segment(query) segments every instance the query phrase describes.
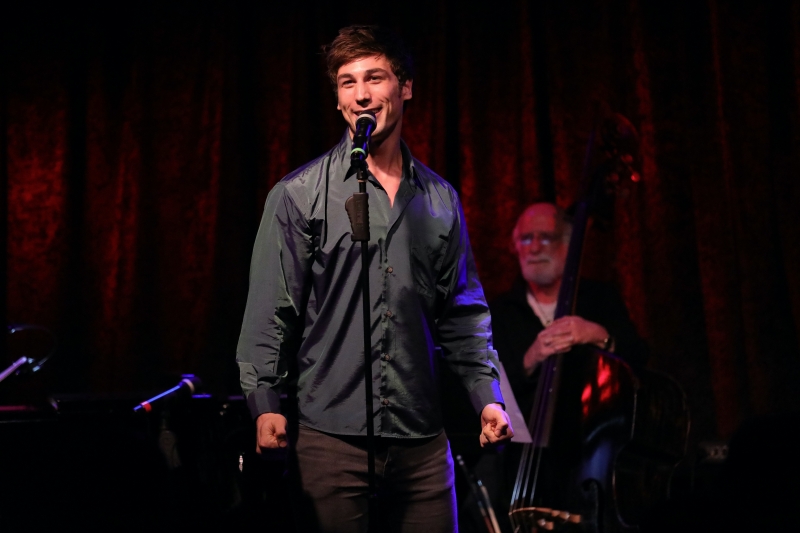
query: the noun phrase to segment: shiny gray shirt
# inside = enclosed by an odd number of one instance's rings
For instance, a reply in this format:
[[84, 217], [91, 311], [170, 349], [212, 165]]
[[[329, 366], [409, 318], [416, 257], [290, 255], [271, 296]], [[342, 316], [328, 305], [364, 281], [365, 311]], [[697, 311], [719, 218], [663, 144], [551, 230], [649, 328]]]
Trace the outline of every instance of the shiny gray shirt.
[[[340, 143], [327, 154], [286, 176], [269, 193], [253, 251], [248, 298], [237, 353], [242, 388], [253, 417], [266, 412], [280, 412], [279, 394], [290, 377], [290, 358], [296, 358], [298, 410], [301, 424], [318, 430], [339, 435], [367, 435], [364, 392], [362, 299], [359, 288], [361, 243], [351, 241], [351, 228], [344, 203], [358, 188], [356, 177], [349, 172], [350, 137], [346, 132]], [[439, 380], [439, 364], [445, 362], [459, 375], [478, 413], [487, 403], [502, 402], [491, 339], [490, 317], [469, 244], [464, 216], [456, 193], [448, 183], [413, 158], [403, 142], [403, 178], [393, 204], [372, 174], [368, 179], [370, 238], [369, 245], [373, 405], [376, 435], [399, 437], [427, 437], [442, 432]]]

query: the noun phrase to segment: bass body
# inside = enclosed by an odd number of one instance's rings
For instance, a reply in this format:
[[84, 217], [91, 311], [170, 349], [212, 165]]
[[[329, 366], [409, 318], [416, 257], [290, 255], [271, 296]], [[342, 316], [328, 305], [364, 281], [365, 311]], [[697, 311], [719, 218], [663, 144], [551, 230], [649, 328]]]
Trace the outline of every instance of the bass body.
[[[550, 357], [540, 365], [533, 406], [528, 425], [534, 442], [524, 445], [512, 496], [509, 515], [514, 532], [561, 531], [606, 532], [636, 531], [642, 514], [659, 500], [666, 498], [673, 469], [684, 455], [689, 430], [689, 413], [684, 394], [678, 385], [668, 377], [644, 369], [635, 374], [627, 363], [612, 353], [586, 346], [578, 346], [567, 353]], [[572, 232], [554, 318], [574, 315], [584, 243], [591, 215], [601, 209], [603, 199], [625, 180], [639, 181], [632, 167], [637, 144], [635, 128], [619, 114], [609, 114], [599, 124], [590, 139], [584, 168], [581, 199], [576, 203]]]

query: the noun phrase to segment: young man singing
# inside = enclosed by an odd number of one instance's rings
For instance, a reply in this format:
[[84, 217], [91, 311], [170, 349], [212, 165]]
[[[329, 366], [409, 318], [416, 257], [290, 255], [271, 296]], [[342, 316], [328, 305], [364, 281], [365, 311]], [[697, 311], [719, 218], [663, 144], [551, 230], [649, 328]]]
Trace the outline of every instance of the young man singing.
[[345, 27], [326, 49], [328, 72], [337, 94], [337, 106], [348, 127], [340, 143], [325, 155], [286, 176], [269, 194], [253, 252], [248, 300], [237, 351], [242, 387], [257, 427], [258, 450], [288, 446], [287, 421], [280, 411], [279, 392], [291, 377], [289, 368], [297, 367], [298, 437], [292, 445], [302, 490], [312, 504], [301, 516], [304, 530], [365, 531], [367, 520], [367, 464], [361, 292], [359, 286], [361, 245], [350, 238], [351, 228], [344, 203], [359, 187], [350, 165], [351, 140], [360, 114], [371, 111], [377, 120], [367, 157], [370, 237], [369, 247], [373, 405], [376, 442], [376, 470], [383, 531], [456, 531], [453, 461], [442, 426], [438, 366], [447, 363], [460, 376], [481, 419], [481, 444], [497, 443], [513, 436], [499, 388], [488, 308], [476, 272], [460, 202], [452, 187], [413, 157], [401, 139], [404, 104], [412, 98], [413, 73], [410, 55], [394, 34], [374, 26]]

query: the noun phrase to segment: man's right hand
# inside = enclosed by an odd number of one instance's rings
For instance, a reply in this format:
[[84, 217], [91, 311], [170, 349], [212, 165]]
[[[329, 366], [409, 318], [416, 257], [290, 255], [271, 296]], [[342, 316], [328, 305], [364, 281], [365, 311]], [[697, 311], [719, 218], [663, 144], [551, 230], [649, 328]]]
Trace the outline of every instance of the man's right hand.
[[524, 356], [523, 367], [526, 376], [531, 376], [536, 367], [550, 356], [559, 353], [564, 353], [570, 350], [573, 345], [571, 339], [559, 336], [554, 338], [547, 334], [547, 329], [544, 329], [537, 337], [533, 344], [529, 347]]
[[536, 339], [526, 352], [523, 362], [523, 367], [527, 376], [531, 375], [538, 364], [555, 354], [568, 352], [573, 346], [583, 344], [593, 344], [599, 347], [603, 347], [604, 341], [609, 335], [608, 331], [601, 325], [576, 316], [566, 316], [556, 320], [539, 333]]
[[256, 453], [261, 454], [262, 449], [271, 449], [284, 448], [288, 446], [287, 433], [286, 434], [287, 420], [283, 415], [275, 413], [263, 413], [256, 419], [257, 439]]

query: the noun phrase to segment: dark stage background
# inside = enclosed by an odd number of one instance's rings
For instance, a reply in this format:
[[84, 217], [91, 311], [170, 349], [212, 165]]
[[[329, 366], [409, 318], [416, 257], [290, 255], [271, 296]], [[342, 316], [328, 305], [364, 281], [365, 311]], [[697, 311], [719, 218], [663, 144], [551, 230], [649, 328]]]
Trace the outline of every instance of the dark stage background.
[[728, 2], [496, 2], [473, 9], [458, 1], [431, 0], [405, 3], [295, 2], [293, 8], [267, 3], [127, 2], [16, 3], [5, 7], [2, 130], [3, 181], [7, 191], [7, 320], [45, 325], [59, 334], [60, 351], [38, 379], [3, 385], [5, 402], [48, 392], [119, 393], [155, 389], [182, 372], [197, 372], [214, 392], [239, 392], [234, 353], [246, 295], [250, 253], [266, 193], [281, 176], [333, 146], [344, 130], [318, 49], [347, 23], [379, 22], [396, 28], [410, 43], [418, 61], [413, 100], [406, 113], [404, 136], [415, 155], [460, 189], [482, 281], [490, 298], [510, 286], [517, 272], [506, 238], [519, 211], [534, 198], [550, 198], [567, 207], [573, 200], [595, 103], [602, 100], [631, 119], [642, 135], [643, 181], [616, 202], [616, 217], [607, 232], [593, 232], [585, 272], [618, 285], [640, 330], [654, 348], [650, 366], [673, 375], [687, 391], [692, 406], [694, 439], [727, 438], [748, 416], [800, 408], [798, 328], [800, 319], [800, 160], [800, 8], [790, 1], [735, 6]]

